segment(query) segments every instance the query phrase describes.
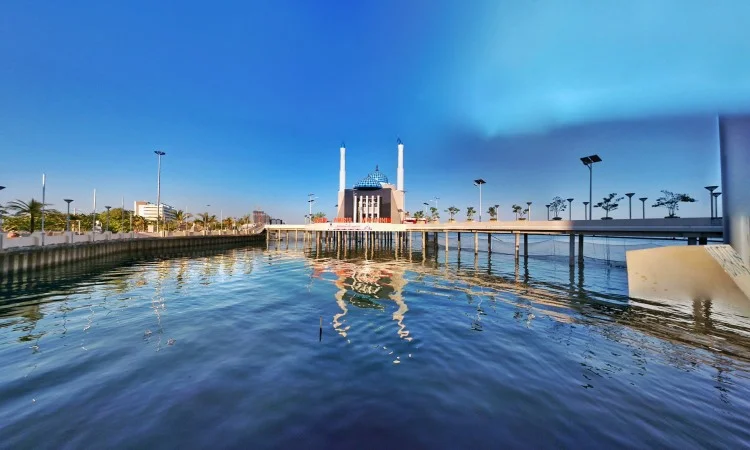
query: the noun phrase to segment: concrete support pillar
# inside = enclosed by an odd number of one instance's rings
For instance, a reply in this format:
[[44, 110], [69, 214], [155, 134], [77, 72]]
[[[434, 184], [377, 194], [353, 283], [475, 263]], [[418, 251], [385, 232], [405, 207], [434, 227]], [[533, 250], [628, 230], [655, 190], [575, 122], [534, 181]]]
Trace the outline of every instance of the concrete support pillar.
[[524, 233], [523, 236], [524, 259], [524, 261], [527, 261], [529, 252], [528, 251], [528, 234]]
[[520, 234], [518, 233], [514, 233], [515, 239], [515, 249], [514, 253], [515, 257], [515, 261], [517, 262], [519, 261], [520, 241]]
[[478, 237], [478, 232], [475, 231], [474, 236], [474, 251], [475, 255], [478, 254], [478, 242], [479, 244]]
[[492, 237], [491, 233], [487, 233], [488, 249], [488, 254], [492, 252]]
[[697, 243], [697, 238], [695, 237], [688, 237], [688, 245], [696, 245]]
[[584, 260], [584, 235], [579, 233], [578, 238], [578, 262], [583, 264]]
[[571, 267], [575, 265], [575, 235], [576, 234], [572, 233], [569, 236], [569, 264]]
[[705, 237], [699, 237], [698, 240], [698, 244], [701, 245], [707, 245], [707, 238]]
[[426, 251], [427, 243], [427, 232], [422, 231], [422, 249], [424, 253]]
[[445, 247], [445, 251], [448, 252], [449, 248], [449, 232], [446, 230], [444, 230]]
[[457, 248], [460, 253], [461, 247], [461, 234], [459, 231], [457, 234]]

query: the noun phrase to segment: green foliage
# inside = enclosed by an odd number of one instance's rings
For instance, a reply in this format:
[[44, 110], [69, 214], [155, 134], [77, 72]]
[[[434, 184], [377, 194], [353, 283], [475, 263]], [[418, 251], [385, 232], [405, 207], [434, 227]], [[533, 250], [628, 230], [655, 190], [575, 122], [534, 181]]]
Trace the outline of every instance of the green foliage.
[[196, 216], [193, 222], [197, 225], [203, 230], [214, 229], [216, 224], [218, 223], [215, 215], [210, 215], [207, 213], [201, 213]]
[[554, 215], [553, 217], [558, 218], [560, 217], [560, 213], [566, 211], [566, 201], [560, 197], [556, 195], [550, 204], [550, 209], [553, 211]]
[[[45, 204], [33, 198], [30, 201], [26, 202], [19, 200], [11, 201], [6, 205], [6, 209], [16, 217], [24, 218], [20, 229], [31, 232], [37, 230], [41, 230], [41, 217], [43, 207], [51, 206], [49, 204]], [[50, 213], [55, 212], [54, 210], [49, 210]]]
[[516, 219], [521, 219], [528, 212], [528, 208], [524, 209], [522, 206], [515, 204], [512, 207], [512, 212], [516, 215]]
[[418, 210], [418, 211], [414, 213], [413, 218], [418, 219], [424, 219], [425, 217], [425, 215], [423, 211], [422, 210]]
[[435, 207], [430, 207], [431, 215], [431, 219], [434, 220], [438, 220], [440, 216], [439, 215], [438, 209]]
[[466, 216], [467, 214], [467, 220], [473, 220], [473, 217], [476, 213], [476, 211], [474, 207], [469, 206], [468, 208], [467, 206]]
[[313, 214], [313, 219], [321, 219], [326, 217], [326, 213], [324, 212], [317, 212]]
[[497, 207], [495, 206], [490, 206], [487, 211], [491, 218], [496, 218], [497, 216]]
[[695, 202], [696, 200], [687, 194], [674, 193], [666, 190], [662, 190], [663, 196], [657, 199], [655, 203], [651, 207], [666, 207], [668, 211], [668, 217], [676, 217], [676, 212], [679, 208], [679, 202]]
[[460, 209], [454, 206], [450, 206], [449, 208], [444, 211], [448, 212], [450, 215], [450, 219], [453, 220], [454, 220], [454, 215], [461, 211], [460, 210]]
[[616, 203], [620, 201], [625, 197], [619, 197], [615, 198], [617, 194], [615, 193], [611, 193], [606, 197], [604, 197], [602, 201], [594, 205], [594, 207], [601, 208], [606, 212], [605, 218], [609, 218], [609, 213], [615, 210], [619, 207], [619, 203]]

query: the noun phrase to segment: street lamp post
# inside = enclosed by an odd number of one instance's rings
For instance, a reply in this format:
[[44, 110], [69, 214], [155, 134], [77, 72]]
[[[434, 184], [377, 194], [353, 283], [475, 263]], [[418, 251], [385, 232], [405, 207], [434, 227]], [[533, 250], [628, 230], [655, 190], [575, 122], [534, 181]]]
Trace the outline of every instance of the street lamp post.
[[158, 234], [159, 230], [159, 224], [161, 213], [160, 190], [160, 177], [161, 157], [167, 153], [158, 150], [153, 152], [157, 155], [158, 162], [157, 177], [157, 212], [156, 231]]
[[528, 221], [531, 221], [531, 208], [532, 202], [526, 202], [527, 204], [527, 215]]
[[584, 206], [584, 220], [588, 220], [588, 205], [591, 203], [587, 201], [585, 201], [583, 202]]
[[423, 212], [425, 216], [425, 220], [427, 217], [427, 207], [429, 207], [429, 203], [427, 202], [423, 202], [424, 207], [423, 208]]
[[438, 210], [439, 212], [439, 203], [438, 203], [440, 198], [438, 197], [434, 197], [432, 201], [433, 201], [435, 202], [435, 206]]
[[547, 209], [547, 219], [549, 222], [550, 218], [550, 208], [551, 204], [547, 204], [545, 205]]
[[309, 220], [311, 224], [312, 222], [312, 216], [313, 218], [312, 211], [312, 206], [315, 201], [314, 195], [313, 193], [309, 193], [311, 194], [308, 194], [309, 200], [308, 198], [309, 208]]
[[111, 206], [105, 206], [105, 208], [107, 211], [106, 231], [107, 232], [109, 232], [110, 218], [110, 212]]
[[706, 186], [705, 189], [709, 190], [710, 208], [710, 218], [712, 219], [716, 216], [718, 216], [717, 211], [716, 213], [714, 208], [714, 204], [715, 196], [714, 198], [713, 193], [718, 187], [719, 186], [715, 186], [711, 185], [713, 186]]
[[474, 180], [474, 185], [479, 187], [479, 222], [483, 221], [482, 220], [482, 185], [487, 183], [486, 182], [486, 181], [480, 178], [481, 179], [478, 179]]
[[713, 192], [712, 195], [714, 198], [715, 203], [714, 206], [714, 214], [715, 218], [718, 218], [722, 216], [719, 216], [718, 205], [718, 197], [723, 193], [719, 192]]
[[[4, 232], [3, 227], [3, 216], [1, 211], [0, 214], [0, 250], [2, 250], [3, 246], [3, 237]], [[4, 190], [6, 186], [0, 186], [0, 191]]]
[[208, 204], [206, 206], [206, 211], [204, 217], [204, 225], [203, 223], [204, 231], [204, 235], [210, 234], [209, 233], [208, 226], [209, 222], [209, 218], [207, 208], [211, 206], [212, 205]]
[[594, 163], [601, 162], [602, 160], [597, 154], [584, 157], [580, 158], [583, 164], [588, 168], [590, 173], [589, 194], [589, 206], [588, 217], [591, 218], [592, 216], [592, 208], [593, 204], [592, 197], [592, 179], [593, 181], [592, 168]]
[[67, 207], [66, 226], [66, 230], [69, 234], [70, 232], [70, 203], [74, 201], [73, 199], [65, 199], [63, 200], [67, 203]]
[[574, 198], [567, 198], [567, 200], [569, 203], [569, 221], [572, 220], [572, 203], [574, 200]]
[[638, 199], [641, 201], [642, 201], [643, 209], [643, 213], [642, 218], [645, 219], [645, 201], [649, 198], [645, 197], [642, 197]]
[[631, 192], [632, 193], [626, 193], [625, 195], [628, 197], [629, 201], [629, 219], [632, 219], [632, 197], [636, 194]]
[[494, 206], [495, 208], [496, 214], [496, 218], [499, 222], [500, 218], [500, 213], [499, 204], [495, 204]]

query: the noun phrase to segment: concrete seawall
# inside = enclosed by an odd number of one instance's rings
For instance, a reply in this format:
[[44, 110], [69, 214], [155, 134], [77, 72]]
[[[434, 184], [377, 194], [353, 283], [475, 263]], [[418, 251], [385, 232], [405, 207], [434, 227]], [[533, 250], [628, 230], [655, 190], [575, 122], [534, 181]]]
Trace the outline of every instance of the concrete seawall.
[[205, 236], [146, 238], [127, 240], [117, 240], [53, 245], [41, 247], [31, 247], [13, 248], [0, 251], [0, 279], [10, 276], [71, 264], [82, 261], [113, 256], [131, 256], [136, 257], [157, 256], [161, 253], [169, 253], [216, 246], [241, 245], [264, 242], [266, 237], [260, 233], [253, 235]]

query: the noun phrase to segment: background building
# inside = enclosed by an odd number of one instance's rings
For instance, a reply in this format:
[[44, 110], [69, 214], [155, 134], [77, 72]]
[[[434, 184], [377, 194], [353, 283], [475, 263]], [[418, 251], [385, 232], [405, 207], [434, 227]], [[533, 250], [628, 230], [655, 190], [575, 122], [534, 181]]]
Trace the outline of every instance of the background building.
[[141, 216], [150, 221], [156, 221], [158, 217], [160, 220], [167, 221], [175, 219], [176, 215], [176, 210], [170, 206], [162, 203], [157, 211], [157, 205], [146, 201], [136, 201], [134, 204], [135, 215]]

